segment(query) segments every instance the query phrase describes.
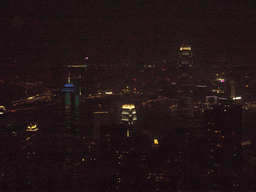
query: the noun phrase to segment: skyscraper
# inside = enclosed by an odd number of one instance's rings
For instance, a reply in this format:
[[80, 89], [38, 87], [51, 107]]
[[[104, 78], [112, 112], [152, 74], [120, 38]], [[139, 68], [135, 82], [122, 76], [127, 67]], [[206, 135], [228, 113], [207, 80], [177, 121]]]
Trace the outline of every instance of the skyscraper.
[[193, 116], [192, 105], [193, 84], [193, 80], [192, 73], [193, 73], [192, 69], [193, 65], [193, 61], [191, 47], [188, 45], [182, 45], [180, 48], [178, 55], [179, 56], [177, 66], [177, 75], [178, 79], [177, 80], [177, 94], [179, 103], [178, 104], [179, 109], [180, 113], [189, 115]]
[[212, 106], [211, 109], [207, 110], [204, 115], [204, 124], [205, 134], [208, 141], [207, 149], [208, 151], [206, 155], [208, 160], [206, 163], [208, 167], [208, 173], [206, 173], [212, 187], [220, 188], [224, 188], [235, 189], [239, 188], [239, 181], [238, 177], [241, 175], [242, 165], [241, 143], [242, 141], [242, 106], [227, 103], [225, 104]]
[[136, 114], [136, 110], [134, 105], [132, 104], [126, 104], [122, 106], [122, 114], [121, 123], [134, 124], [134, 121], [137, 120]]

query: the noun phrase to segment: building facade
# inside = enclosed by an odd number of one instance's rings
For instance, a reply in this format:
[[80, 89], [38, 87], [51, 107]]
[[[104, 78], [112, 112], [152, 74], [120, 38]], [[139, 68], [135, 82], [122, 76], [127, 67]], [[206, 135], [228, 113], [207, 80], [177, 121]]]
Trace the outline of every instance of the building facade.
[[193, 56], [191, 48], [189, 45], [182, 45], [178, 53], [177, 74], [177, 80], [176, 84], [177, 88], [178, 106], [180, 113], [185, 114], [192, 116], [193, 114], [193, 109], [192, 105], [193, 101], [193, 73]]
[[126, 124], [134, 124], [134, 121], [138, 120], [137, 119], [135, 106], [132, 104], [126, 104], [122, 106], [122, 110], [121, 121], [122, 125], [123, 123]]
[[213, 188], [222, 189], [238, 189], [240, 185], [239, 180], [239, 176], [241, 175], [242, 167], [242, 156], [241, 152], [242, 132], [242, 106], [233, 104], [225, 103], [227, 104], [216, 105], [212, 106], [211, 109], [205, 111], [204, 118], [204, 126], [206, 139], [208, 140], [207, 149], [207, 159], [208, 172], [206, 174], [210, 181], [209, 185]]

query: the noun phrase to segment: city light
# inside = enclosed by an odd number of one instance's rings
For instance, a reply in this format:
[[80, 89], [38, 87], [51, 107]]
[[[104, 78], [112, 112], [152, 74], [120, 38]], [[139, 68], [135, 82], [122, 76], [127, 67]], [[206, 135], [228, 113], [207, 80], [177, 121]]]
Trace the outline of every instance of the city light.
[[217, 78], [217, 80], [221, 82], [225, 82], [225, 79], [221, 78]]
[[239, 97], [234, 97], [233, 100], [241, 100], [243, 98]]
[[[6, 110], [4, 106], [0, 106], [0, 110], [3, 112], [6, 112]], [[2, 114], [3, 114], [3, 113], [2, 112]]]
[[98, 112], [94, 112], [94, 114], [105, 114], [109, 112], [107, 111], [96, 111]]
[[38, 129], [36, 124], [34, 125], [30, 124], [26, 130], [27, 131], [37, 131]]
[[208, 87], [205, 85], [196, 85], [196, 87]]
[[191, 47], [189, 46], [182, 47], [184, 46], [180, 47], [180, 51], [185, 50], [191, 50]]
[[122, 106], [122, 109], [130, 109], [130, 110], [136, 107], [132, 104], [126, 104]]
[[86, 65], [68, 65], [69, 68], [82, 68], [86, 67]]

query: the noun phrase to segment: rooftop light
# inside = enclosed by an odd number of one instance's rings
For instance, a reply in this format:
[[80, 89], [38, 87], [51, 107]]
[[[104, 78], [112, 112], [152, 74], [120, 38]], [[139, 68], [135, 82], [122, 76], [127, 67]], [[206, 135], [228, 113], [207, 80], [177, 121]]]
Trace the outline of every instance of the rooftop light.
[[180, 51], [185, 50], [191, 50], [191, 47], [189, 46], [181, 46], [180, 49]]
[[126, 104], [122, 106], [122, 109], [132, 109], [136, 107], [132, 104]]

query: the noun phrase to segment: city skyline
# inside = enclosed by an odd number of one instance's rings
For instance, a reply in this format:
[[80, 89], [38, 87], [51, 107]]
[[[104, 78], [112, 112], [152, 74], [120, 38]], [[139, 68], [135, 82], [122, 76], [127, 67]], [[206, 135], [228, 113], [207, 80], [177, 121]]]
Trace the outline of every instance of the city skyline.
[[69, 190], [104, 191], [157, 191], [220, 190], [243, 191], [255, 189], [256, 167], [256, 98], [256, 87], [255, 20], [254, 3], [224, 2], [196, 2], [180, 1], [176, 3], [152, 2], [140, 2], [96, 1], [83, 3], [75, 0], [71, 2], [59, 1], [17, 2], [1, 2], [3, 17], [1, 18], [2, 36], [0, 79], [0, 149], [3, 154], [0, 158], [0, 190], [57, 191]]

